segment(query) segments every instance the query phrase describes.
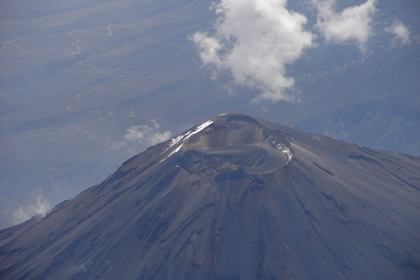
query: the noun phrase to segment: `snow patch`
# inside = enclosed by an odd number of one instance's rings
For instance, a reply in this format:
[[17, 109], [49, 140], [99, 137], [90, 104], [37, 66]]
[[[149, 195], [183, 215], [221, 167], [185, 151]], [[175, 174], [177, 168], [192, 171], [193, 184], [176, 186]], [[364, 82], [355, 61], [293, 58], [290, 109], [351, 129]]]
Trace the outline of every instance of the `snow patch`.
[[214, 123], [214, 120], [209, 120], [198, 126], [197, 126], [195, 130], [191, 130], [182, 135], [175, 137], [170, 140], [169, 145], [161, 154], [162, 155], [173, 147], [179, 144], [180, 144], [177, 148], [170, 153], [165, 159], [161, 160], [161, 162], [165, 161], [168, 158], [179, 151], [187, 140], [192, 136], [198, 133], [210, 125]]
[[[273, 141], [272, 144], [279, 150], [283, 153], [287, 155], [288, 159], [286, 165], [289, 164], [293, 157], [293, 154], [290, 148], [284, 144], [281, 143], [277, 144], [276, 141]], [[271, 136], [270, 137], [271, 139]]]
[[291, 161], [293, 157], [293, 153], [291, 152], [290, 148], [282, 144], [278, 144], [280, 145], [277, 145], [277, 148], [282, 152], [287, 155], [288, 159], [288, 162], [285, 164], [287, 164]]
[[176, 153], [181, 149], [184, 144], [183, 142], [182, 144], [178, 146], [175, 150], [171, 152], [168, 156], [169, 157]]

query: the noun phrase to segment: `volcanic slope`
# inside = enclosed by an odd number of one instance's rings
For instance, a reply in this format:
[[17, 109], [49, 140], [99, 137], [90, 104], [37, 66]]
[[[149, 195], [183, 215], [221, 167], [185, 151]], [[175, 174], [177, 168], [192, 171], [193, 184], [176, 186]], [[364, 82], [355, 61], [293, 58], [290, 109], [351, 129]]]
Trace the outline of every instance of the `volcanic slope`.
[[303, 132], [239, 114], [224, 114], [202, 124], [168, 141], [152, 147], [127, 161], [112, 175], [102, 183], [83, 192], [73, 199], [59, 204], [45, 218], [35, 217], [25, 223], [0, 231], [0, 279], [7, 279], [418, 279], [420, 268], [420, 159], [406, 155], [367, 149], [318, 135]]

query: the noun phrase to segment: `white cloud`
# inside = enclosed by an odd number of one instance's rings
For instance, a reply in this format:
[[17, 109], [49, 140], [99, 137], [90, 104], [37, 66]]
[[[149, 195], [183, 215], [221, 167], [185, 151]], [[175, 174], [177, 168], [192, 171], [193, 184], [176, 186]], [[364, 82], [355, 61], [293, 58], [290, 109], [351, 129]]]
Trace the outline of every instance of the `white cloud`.
[[291, 92], [294, 82], [293, 78], [287, 76], [286, 65], [295, 62], [303, 53], [304, 49], [312, 46], [314, 37], [312, 33], [304, 29], [307, 20], [304, 15], [290, 11], [286, 8], [287, 0], [221, 0], [220, 4], [216, 5], [216, 12], [218, 20], [215, 26], [216, 33], [212, 35], [201, 32], [195, 33], [191, 38], [199, 48], [201, 60], [205, 66], [211, 66], [217, 72], [228, 71], [232, 74], [234, 82], [238, 85], [251, 87], [261, 91], [259, 97], [275, 101], [285, 100], [292, 101], [296, 98]]
[[401, 22], [396, 20], [397, 21], [394, 21], [392, 25], [386, 28], [385, 31], [386, 31], [395, 35], [396, 38], [395, 39], [400, 41], [401, 45], [409, 45], [410, 43], [410, 37], [409, 39], [410, 33], [407, 27]]
[[160, 126], [157, 122], [153, 120], [151, 126], [146, 124], [147, 125], [140, 125], [129, 127], [124, 137], [127, 141], [132, 142], [144, 142], [150, 145], [153, 145], [167, 140], [172, 136], [170, 131], [159, 132]]
[[338, 13], [336, 11], [336, 0], [312, 0], [318, 10], [317, 21], [315, 28], [325, 37], [327, 41], [332, 41], [338, 43], [343, 43], [348, 41], [352, 41], [356, 42], [361, 50], [365, 52], [365, 45], [370, 37], [374, 33], [371, 26], [372, 18], [376, 10], [376, 0], [367, 0], [364, 4], [349, 7], [344, 9]]
[[15, 211], [13, 215], [13, 219], [14, 223], [21, 223], [27, 220], [36, 215], [38, 215], [42, 217], [45, 217], [48, 212], [51, 208], [51, 207], [48, 201], [44, 199], [40, 193], [38, 193], [37, 196], [36, 200], [32, 205], [28, 205], [20, 207], [16, 210]]

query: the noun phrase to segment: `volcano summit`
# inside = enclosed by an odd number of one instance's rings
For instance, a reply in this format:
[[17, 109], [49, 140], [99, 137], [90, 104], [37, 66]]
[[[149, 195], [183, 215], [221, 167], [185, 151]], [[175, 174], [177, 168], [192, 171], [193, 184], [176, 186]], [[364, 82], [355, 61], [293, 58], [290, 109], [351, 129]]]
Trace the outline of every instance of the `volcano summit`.
[[224, 114], [195, 127], [168, 141], [154, 146], [127, 161], [112, 175], [102, 183], [83, 192], [73, 199], [59, 204], [45, 218], [35, 217], [23, 224], [0, 231], [0, 279], [416, 279], [420, 272], [420, 210], [420, 159], [405, 155], [368, 149], [238, 114]]

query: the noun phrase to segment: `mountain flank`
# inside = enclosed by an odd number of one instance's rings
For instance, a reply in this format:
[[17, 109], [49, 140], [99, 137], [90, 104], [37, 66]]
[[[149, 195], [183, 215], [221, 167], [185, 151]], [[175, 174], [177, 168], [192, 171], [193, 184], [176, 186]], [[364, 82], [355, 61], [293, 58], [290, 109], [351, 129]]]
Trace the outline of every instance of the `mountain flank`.
[[25, 223], [0, 231], [0, 279], [418, 279], [420, 271], [420, 209], [420, 158], [406, 155], [363, 148], [326, 137], [297, 130], [240, 114], [224, 114], [190, 129], [177, 137], [152, 147], [125, 162], [117, 171], [100, 184], [92, 187], [70, 200], [57, 205], [46, 217], [35, 217]]

